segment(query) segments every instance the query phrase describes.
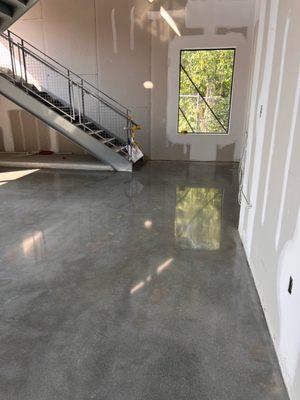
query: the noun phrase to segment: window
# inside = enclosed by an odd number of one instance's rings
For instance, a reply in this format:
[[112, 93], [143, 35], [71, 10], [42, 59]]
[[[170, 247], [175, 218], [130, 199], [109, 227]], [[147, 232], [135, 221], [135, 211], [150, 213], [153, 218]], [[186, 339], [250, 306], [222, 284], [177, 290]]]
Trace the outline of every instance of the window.
[[179, 96], [178, 125], [178, 132], [181, 134], [193, 133], [191, 134], [227, 134], [229, 130], [230, 113], [235, 56], [235, 49], [209, 49], [207, 50], [182, 50], [180, 56], [180, 73]]

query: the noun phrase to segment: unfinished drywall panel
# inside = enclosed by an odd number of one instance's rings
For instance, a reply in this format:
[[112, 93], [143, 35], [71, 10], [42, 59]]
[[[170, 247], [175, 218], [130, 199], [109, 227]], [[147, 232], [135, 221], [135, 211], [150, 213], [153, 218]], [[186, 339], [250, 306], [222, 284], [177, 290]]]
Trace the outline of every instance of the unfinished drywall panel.
[[144, 152], [149, 156], [150, 144], [150, 92], [144, 88], [143, 82], [151, 80], [151, 53], [149, 29], [150, 24], [147, 17], [150, 4], [142, 0], [131, 1], [115, 0], [108, 2], [104, 0], [96, 0], [97, 30], [98, 56], [99, 80], [99, 87], [131, 110], [132, 116], [141, 126], [142, 130], [137, 133], [137, 140], [142, 146]]
[[41, 121], [26, 111], [16, 105], [2, 96], [0, 96], [0, 144], [2, 149], [0, 151], [11, 152], [37, 152], [43, 150], [50, 150], [54, 152], [71, 152], [75, 154], [84, 154], [84, 151], [78, 146], [66, 139], [60, 134], [56, 132]]
[[255, 155], [251, 148], [255, 145], [254, 132], [254, 122], [256, 113], [258, 89], [260, 81], [262, 60], [264, 56], [263, 52], [266, 29], [265, 30], [267, 7], [267, 0], [264, 0], [259, 3], [256, 3], [255, 12], [255, 19], [253, 39], [251, 55], [250, 74], [249, 79], [250, 85], [248, 96], [246, 118], [246, 129], [244, 137], [242, 155], [240, 163], [241, 179], [243, 181], [240, 190], [240, 197], [247, 203], [247, 207], [241, 208], [239, 225], [239, 229], [243, 237], [246, 236], [246, 224], [247, 218], [246, 216], [252, 207], [249, 198], [250, 198], [250, 194], [248, 190], [248, 183], [251, 179], [252, 175], [250, 170], [246, 176], [244, 173], [245, 166], [249, 164], [251, 159]]
[[[149, 22], [147, 18], [147, 11], [151, 5], [143, 0], [106, 2], [101, 0], [77, 0], [73, 2], [71, 8], [69, 0], [40, 0], [30, 13], [25, 14], [17, 23], [12, 26], [12, 31], [18, 34], [41, 50], [78, 74], [84, 79], [104, 91], [129, 108], [135, 121], [141, 125], [142, 130], [137, 133], [137, 140], [146, 154], [150, 154], [150, 94], [143, 86], [143, 82], [151, 79]], [[5, 148], [13, 150], [13, 141], [8, 110], [19, 109], [3, 98], [2, 105], [6, 104], [2, 113], [6, 115], [2, 120]], [[74, 151], [81, 151], [56, 135], [50, 134], [52, 148]], [[28, 138], [28, 143], [35, 143], [35, 137]], [[26, 134], [30, 136], [35, 134], [28, 129]]]
[[151, 158], [159, 160], [190, 160], [190, 150], [189, 146], [178, 145], [170, 142], [167, 137], [167, 120], [166, 116], [167, 108], [167, 85], [166, 85], [168, 77], [168, 40], [163, 39], [170, 34], [169, 30], [161, 20], [155, 20], [152, 24], [152, 48], [151, 59], [152, 71], [151, 71], [154, 88], [151, 93], [152, 97], [151, 106]]
[[242, 200], [240, 232], [265, 312], [270, 331], [272, 335], [285, 380], [292, 400], [300, 399], [300, 324], [299, 303], [300, 299], [299, 272], [300, 247], [299, 240], [300, 198], [299, 169], [300, 137], [296, 134], [300, 128], [300, 51], [298, 43], [300, 35], [300, 27], [298, 22], [300, 14], [300, 3], [295, 0], [280, 0], [276, 2], [267, 2], [265, 15], [262, 8], [259, 23], [266, 28], [263, 42], [263, 52], [267, 55], [258, 59], [261, 79], [253, 92], [251, 107], [257, 112], [250, 114], [249, 127], [249, 154], [246, 164], [247, 187], [243, 187], [250, 195], [251, 209], [247, 209], [246, 199]]
[[94, 0], [80, 0], [72, 1], [72, 6], [69, 1], [54, 0], [48, 1], [42, 1], [44, 30], [45, 50], [48, 55], [54, 58], [70, 69], [79, 74], [97, 75], [97, 57], [95, 32], [96, 28], [95, 8], [95, 4]]
[[[247, 91], [249, 65], [250, 57], [249, 47], [245, 45], [245, 41], [244, 37], [240, 35], [231, 34], [218, 37], [205, 35], [175, 37], [169, 45], [168, 89], [167, 94], [167, 140], [173, 144], [189, 145], [191, 150], [190, 155], [190, 160], [215, 161], [220, 153], [220, 148], [227, 146], [233, 146], [235, 150], [234, 153], [224, 152], [222, 159], [224, 161], [235, 161], [239, 160], [241, 151], [241, 146], [244, 128], [244, 120], [247, 97], [244, 95]], [[179, 134], [177, 125], [178, 117], [179, 78], [180, 56], [180, 51], [184, 49], [200, 49], [229, 48], [227, 47], [235, 48], [236, 52], [233, 82], [233, 89], [231, 107], [230, 124], [228, 134], [191, 134], [185, 135]]]
[[[228, 1], [224, 2], [214, 1], [209, 3], [200, 1], [178, 1], [173, 4], [170, 0], [168, 10], [174, 18], [182, 34], [181, 38], [175, 36], [168, 26], [161, 20], [158, 13], [152, 12], [150, 16], [152, 23], [152, 80], [155, 86], [152, 91], [151, 114], [151, 155], [153, 159], [161, 159], [207, 161], [214, 161], [218, 158], [224, 161], [236, 161], [240, 159], [245, 125], [245, 113], [247, 98], [250, 57], [253, 27], [254, 1]], [[177, 133], [180, 50], [185, 49], [226, 48], [231, 47], [236, 48], [236, 61], [231, 112], [231, 123], [229, 135], [203, 135], [189, 134], [181, 135]], [[234, 153], [226, 151], [228, 145], [234, 148]]]
[[[152, 159], [192, 160], [200, 160], [204, 152], [212, 161], [218, 157], [223, 160], [238, 159], [241, 146], [241, 137], [228, 141], [210, 141], [206, 149], [188, 140], [183, 143], [172, 140], [167, 136], [167, 92], [169, 43], [175, 36], [160, 15], [158, 2], [151, 3], [145, 0], [113, 0], [109, 2], [102, 0], [77, 0], [70, 6], [69, 0], [41, 0], [30, 14], [26, 14], [15, 26], [16, 32], [20, 34], [56, 59], [72, 69], [129, 108], [132, 112], [132, 116], [143, 128], [137, 135], [137, 141], [141, 144], [146, 155], [150, 156], [150, 147]], [[209, 8], [204, 1], [167, 0], [162, 4], [172, 14], [184, 36], [201, 36], [201, 40], [213, 36], [217, 44], [234, 37], [248, 46], [251, 40], [252, 28], [253, 0], [227, 0], [222, 2], [211, 0]], [[146, 81], [153, 81], [154, 86], [152, 90], [146, 90], [142, 84]], [[234, 146], [234, 158], [224, 147], [229, 145]], [[247, 80], [245, 71], [245, 83]]]
[[33, 19], [41, 20], [42, 18], [42, 6], [41, 1], [39, 1], [22, 16], [22, 20], [35, 20]]
[[[242, 27], [243, 26], [247, 27], [249, 24], [249, 2], [241, 0], [227, 0], [221, 2], [217, 0], [206, 1], [198, 0], [189, 0], [186, 5], [186, 26], [189, 28], [198, 28], [200, 23], [210, 34], [214, 33], [215, 27], [219, 25], [225, 27], [230, 27], [229, 29]], [[207, 16], [211, 16], [208, 20]]]
[[10, 151], [8, 152], [14, 151], [14, 144], [12, 135], [10, 121], [8, 112], [13, 103], [10, 102], [5, 98], [1, 95], [0, 96], [0, 123], [1, 137], [1, 141], [3, 144], [3, 151]]
[[21, 19], [12, 25], [11, 30], [14, 33], [18, 35], [31, 44], [39, 49], [44, 52], [45, 51], [43, 31], [43, 21], [38, 19], [27, 19], [25, 20]]

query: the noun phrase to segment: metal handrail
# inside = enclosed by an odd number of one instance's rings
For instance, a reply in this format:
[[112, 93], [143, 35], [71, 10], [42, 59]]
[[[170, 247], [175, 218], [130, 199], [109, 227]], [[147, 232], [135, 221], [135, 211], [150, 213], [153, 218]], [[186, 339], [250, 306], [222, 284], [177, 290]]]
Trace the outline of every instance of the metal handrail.
[[[102, 92], [73, 72], [42, 52], [38, 49], [8, 30], [5, 34], [0, 34], [0, 38], [4, 39], [10, 57], [8, 73], [14, 83], [23, 87], [25, 91], [32, 94], [50, 107], [56, 110], [69, 118], [73, 123], [78, 122], [86, 132], [91, 134], [101, 132], [106, 133], [113, 137], [119, 142], [127, 146], [129, 158], [131, 158], [131, 149], [134, 141], [132, 133], [140, 127], [133, 121], [130, 115], [129, 109], [121, 105], [113, 99]], [[100, 130], [90, 129], [89, 124], [98, 126]]]
[[[73, 71], [63, 65], [59, 62], [42, 51], [35, 46], [30, 43], [13, 32], [7, 29], [8, 35], [2, 32], [1, 36], [8, 38], [12, 35], [19, 39], [24, 45], [25, 43], [40, 53], [44, 56], [58, 65], [62, 68], [69, 72], [73, 75], [77, 77], [80, 81], [82, 81], [87, 85], [91, 87], [109, 99], [123, 108], [126, 112], [130, 112], [130, 109], [123, 105], [113, 98], [90, 83], [82, 78], [82, 77]], [[24, 48], [26, 48], [25, 45]]]
[[[137, 127], [139, 125], [133, 121], [130, 115], [130, 110], [126, 107], [121, 104], [117, 101], [85, 80], [77, 74], [49, 56], [19, 36], [8, 30], [7, 33], [2, 33], [1, 36], [8, 41], [11, 48], [11, 45], [15, 46], [22, 51], [22, 53], [30, 54], [29, 55], [66, 79], [71, 83], [69, 84], [75, 85], [87, 94], [99, 101], [112, 110], [128, 120], [130, 120], [130, 124]], [[54, 65], [29, 49], [29, 48], [23, 45], [26, 44], [60, 67], [67, 72], [63, 72]], [[15, 41], [14, 37], [18, 38], [20, 42]], [[73, 78], [73, 76], [77, 78], [79, 82]], [[110, 100], [111, 101], [116, 104], [111, 104]], [[10, 48], [10, 52], [12, 55], [12, 51]], [[123, 109], [121, 109], [115, 105], [119, 106]], [[94, 90], [90, 90], [89, 87], [93, 89]], [[13, 65], [13, 59], [12, 61], [12, 67]]]
[[[125, 118], [127, 117], [126, 113], [125, 113], [118, 109], [113, 107], [112, 105], [102, 98], [98, 96], [94, 93], [85, 88], [83, 84], [80, 83], [75, 81], [61, 71], [60, 71], [31, 51], [26, 48], [27, 47], [23, 47], [18, 43], [14, 43], [14, 45], [21, 49], [23, 51], [27, 54], [34, 58], [38, 61], [45, 65], [69, 81], [74, 85], [81, 89], [96, 99], [100, 101], [109, 107], [113, 108], [116, 113], [117, 111], [117, 113]], [[71, 70], [66, 70], [69, 71], [73, 74]], [[124, 109], [129, 111], [129, 110], [124, 107]], [[81, 81], [84, 79], [80, 79]]]

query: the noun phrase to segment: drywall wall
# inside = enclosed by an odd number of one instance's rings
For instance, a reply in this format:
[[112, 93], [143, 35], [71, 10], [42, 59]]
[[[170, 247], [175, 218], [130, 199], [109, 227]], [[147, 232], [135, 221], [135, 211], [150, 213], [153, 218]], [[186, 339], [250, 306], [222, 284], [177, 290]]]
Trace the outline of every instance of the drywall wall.
[[[147, 29], [148, 20], [144, 18], [151, 4], [142, 0], [129, 1], [115, 0], [108, 2], [104, 0], [77, 0], [71, 3], [67, 0], [40, 0], [37, 5], [12, 26], [11, 30], [78, 74], [91, 83], [97, 86], [131, 109], [133, 117], [143, 127], [137, 138], [146, 154], [150, 154], [150, 94], [143, 88], [143, 82], [150, 79], [150, 35]], [[1, 133], [6, 151], [15, 151], [22, 149], [27, 151], [40, 149], [41, 140], [36, 140], [36, 127], [41, 125], [35, 118], [31, 118], [12, 103], [1, 97], [0, 125]], [[43, 127], [43, 136], [52, 136], [41, 142], [45, 146], [50, 144], [50, 149], [56, 151], [70, 151], [81, 154], [81, 149], [66, 141], [59, 136]], [[27, 138], [24, 144], [24, 134]]]
[[299, 46], [300, 28], [299, 24], [300, 4], [298, 0], [262, 0], [257, 3], [257, 16], [258, 28], [255, 53], [256, 60], [253, 66], [253, 79], [248, 129], [249, 131], [244, 180], [240, 224], [239, 229], [258, 290], [281, 366], [284, 378], [292, 400], [298, 400], [300, 396], [300, 316], [299, 312], [300, 296], [300, 190], [299, 172], [300, 137], [297, 133], [300, 129], [300, 50]]
[[71, 152], [75, 154], [84, 154], [84, 151], [79, 147], [59, 134], [42, 122], [26, 111], [17, 106], [13, 103], [2, 96], [0, 96], [0, 152], [30, 152], [44, 150], [50, 150], [56, 153]]
[[[222, 1], [214, 0], [207, 2], [198, 0], [180, 1], [167, 1], [169, 11], [175, 20], [183, 36], [179, 37], [168, 29], [157, 13], [152, 13], [152, 78], [154, 85], [152, 93], [151, 142], [151, 154], [153, 159], [175, 159], [202, 161], [236, 161], [240, 159], [245, 122], [245, 115], [249, 77], [249, 66], [253, 31], [254, 1], [234, 1], [228, 0]], [[179, 55], [181, 49], [219, 48], [220, 47], [236, 47], [236, 62], [234, 78], [230, 128], [228, 135], [180, 135], [177, 131], [179, 79]]]
[[[245, 78], [245, 71], [249, 71], [249, 57], [250, 55], [249, 46], [245, 46], [245, 37], [241, 34], [230, 33], [230, 34], [215, 37], [215, 35], [195, 35], [179, 37], [175, 37], [169, 45], [168, 89], [167, 104], [167, 119], [166, 130], [167, 140], [173, 144], [179, 144], [189, 146], [189, 157], [191, 160], [220, 161], [226, 161], [239, 160], [244, 129], [244, 123], [246, 104], [246, 97], [242, 94], [248, 90], [247, 81]], [[179, 57], [181, 49], [196, 48], [224, 48], [232, 47], [236, 48], [236, 57], [235, 62], [231, 111], [229, 134], [195, 135], [182, 135], [177, 132], [178, 109], [179, 73]]]
[[[241, 151], [241, 140], [243, 136], [249, 71], [249, 61], [252, 37], [254, 0], [210, 0], [209, 2], [200, 0], [166, 0], [150, 2], [146, 0], [78, 0], [71, 3], [67, 0], [40, 0], [36, 6], [12, 27], [13, 31], [36, 46], [115, 98], [132, 110], [133, 117], [142, 127], [142, 131], [138, 133], [137, 139], [144, 152], [152, 159], [195, 160], [209, 160], [230, 161], [239, 159]], [[177, 93], [170, 90], [178, 84], [178, 76], [173, 83], [172, 75], [178, 66], [177, 62], [173, 63], [171, 53], [175, 54], [181, 46], [205, 47], [232, 46], [237, 47], [237, 64], [233, 96], [231, 127], [229, 135], [225, 136], [194, 137], [178, 135], [174, 126], [177, 121]], [[16, 139], [24, 136], [24, 132], [14, 132], [17, 126], [7, 114], [19, 109], [2, 98], [1, 102], [2, 106], [0, 125], [6, 150], [23, 147]], [[159, 14], [159, 7], [161, 3], [172, 14], [182, 33], [182, 45]], [[56, 136], [47, 140], [53, 149], [60, 150], [60, 143]], [[26, 117], [21, 125], [25, 129], [26, 135], [30, 135], [31, 128]], [[154, 88], [150, 91], [144, 89], [143, 82], [149, 80], [154, 82]], [[39, 141], [29, 139], [27, 148]], [[167, 108], [172, 111], [167, 119]]]

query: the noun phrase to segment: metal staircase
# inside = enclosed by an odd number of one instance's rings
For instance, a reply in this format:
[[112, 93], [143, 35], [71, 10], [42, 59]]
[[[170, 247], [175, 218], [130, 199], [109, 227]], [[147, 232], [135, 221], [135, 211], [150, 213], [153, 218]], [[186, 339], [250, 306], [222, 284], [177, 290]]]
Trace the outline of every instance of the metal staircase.
[[9, 31], [0, 35], [0, 93], [40, 119], [60, 133], [80, 146], [100, 160], [106, 162], [118, 171], [132, 171], [132, 154], [137, 148], [133, 140], [134, 131], [139, 128], [137, 124], [133, 122], [128, 109], [53, 59], [18, 36]]
[[0, 0], [0, 33], [4, 32], [7, 29], [18, 19], [34, 5], [39, 0]]

